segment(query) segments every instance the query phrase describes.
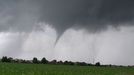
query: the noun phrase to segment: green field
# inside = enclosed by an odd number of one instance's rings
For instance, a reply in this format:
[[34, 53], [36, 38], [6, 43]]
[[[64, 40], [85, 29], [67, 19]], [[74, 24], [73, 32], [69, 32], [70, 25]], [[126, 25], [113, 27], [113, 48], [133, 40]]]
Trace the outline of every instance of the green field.
[[87, 66], [79, 66], [63, 65], [53, 65], [49, 64], [51, 65], [47, 64], [23, 64], [7, 63], [0, 63], [0, 75], [134, 75], [134, 67], [103, 67]]

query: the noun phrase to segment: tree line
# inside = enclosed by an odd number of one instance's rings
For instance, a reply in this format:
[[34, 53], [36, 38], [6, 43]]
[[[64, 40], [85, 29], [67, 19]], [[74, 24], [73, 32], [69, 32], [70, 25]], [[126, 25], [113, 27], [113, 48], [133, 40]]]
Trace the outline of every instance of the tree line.
[[98, 62], [94, 64], [83, 62], [78, 62], [66, 61], [62, 62], [64, 61], [59, 61], [55, 60], [49, 61], [44, 57], [40, 60], [37, 60], [39, 59], [35, 57], [31, 60], [15, 59], [14, 59], [11, 57], [3, 56], [0, 60], [1, 62], [12, 63], [21, 63], [34, 64], [55, 64], [59, 65], [57, 64], [62, 65], [74, 65], [87, 66], [101, 66], [100, 62]]

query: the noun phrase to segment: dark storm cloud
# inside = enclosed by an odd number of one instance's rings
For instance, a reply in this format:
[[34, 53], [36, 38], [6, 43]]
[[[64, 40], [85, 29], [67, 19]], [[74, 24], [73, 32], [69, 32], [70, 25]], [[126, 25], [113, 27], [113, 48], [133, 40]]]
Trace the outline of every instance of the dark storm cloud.
[[0, 25], [0, 29], [4, 29], [3, 30], [7, 29], [12, 28], [16, 30], [23, 31], [27, 31], [32, 30], [33, 27], [35, 22], [45, 22], [52, 25], [56, 29], [58, 34], [58, 38], [63, 34], [65, 30], [71, 27], [80, 28], [85, 28], [91, 32], [96, 32], [107, 28], [107, 25], [111, 25], [115, 27], [118, 27], [119, 25], [132, 24], [133, 22], [134, 14], [134, 1], [132, 0], [11, 0], [1, 0], [1, 4], [0, 2], [1, 8], [1, 14], [2, 12], [5, 13], [1, 16], [5, 19], [6, 16], [7, 18], [6, 20], [11, 17], [8, 21]]
[[73, 27], [80, 28], [85, 28], [91, 32], [96, 32], [107, 28], [107, 25], [111, 25], [115, 27], [117, 27], [120, 25], [124, 25], [129, 23], [129, 24], [133, 23], [134, 13], [134, 1], [132, 0], [42, 0], [41, 3], [40, 2], [38, 3], [41, 4], [41, 15], [40, 20], [42, 20], [51, 24], [55, 27], [59, 35], [59, 37], [62, 35], [65, 30], [69, 28], [75, 26]]
[[33, 2], [32, 4], [30, 0], [30, 2], [26, 0], [0, 0], [0, 31], [9, 31], [7, 30], [16, 31], [25, 31], [23, 32], [31, 31], [33, 28], [38, 18], [37, 14], [38, 10], [36, 7], [36, 4], [35, 6]]
[[42, 13], [41, 18], [41, 20], [43, 20], [51, 24], [55, 25], [56, 28], [63, 29], [63, 30], [70, 27], [75, 24], [77, 24], [85, 27], [88, 26], [89, 28], [90, 29], [88, 30], [97, 28], [97, 29], [105, 27], [108, 24], [116, 25], [131, 22], [133, 20], [134, 14], [134, 4], [133, 6], [134, 1], [132, 0], [54, 0], [56, 1], [50, 0], [45, 0], [42, 2], [43, 7], [41, 13]]

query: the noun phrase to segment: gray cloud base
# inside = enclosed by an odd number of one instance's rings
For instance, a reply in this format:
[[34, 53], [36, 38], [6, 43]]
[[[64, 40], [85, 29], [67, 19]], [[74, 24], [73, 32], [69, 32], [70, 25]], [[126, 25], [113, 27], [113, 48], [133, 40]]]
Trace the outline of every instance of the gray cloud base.
[[131, 25], [133, 24], [134, 12], [134, 1], [132, 0], [11, 0], [1, 0], [0, 3], [0, 13], [2, 18], [0, 18], [2, 20], [0, 23], [0, 29], [1, 31], [5, 31], [10, 29], [18, 31], [31, 31], [35, 25], [36, 22], [45, 22], [51, 25], [56, 29], [58, 37], [57, 39], [57, 41], [64, 32], [66, 30], [69, 28], [73, 27], [77, 29], [78, 28], [84, 28], [91, 32], [95, 32], [106, 29], [108, 25], [110, 25], [114, 27], [117, 27], [121, 25], [125, 25], [127, 24]]

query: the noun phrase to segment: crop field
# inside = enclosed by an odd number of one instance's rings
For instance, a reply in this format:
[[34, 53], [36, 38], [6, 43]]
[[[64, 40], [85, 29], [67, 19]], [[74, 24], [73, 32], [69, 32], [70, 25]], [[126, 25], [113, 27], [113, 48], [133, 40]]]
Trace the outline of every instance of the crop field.
[[13, 63], [0, 63], [0, 75], [134, 75], [134, 67], [103, 67], [87, 66], [78, 66], [64, 65], [60, 65], [44, 64], [19, 64], [15, 63], [17, 64]]

